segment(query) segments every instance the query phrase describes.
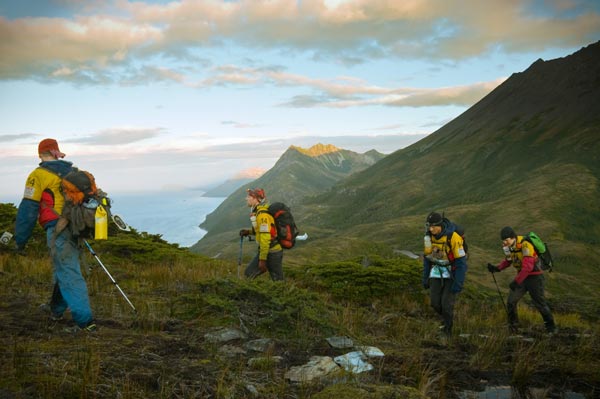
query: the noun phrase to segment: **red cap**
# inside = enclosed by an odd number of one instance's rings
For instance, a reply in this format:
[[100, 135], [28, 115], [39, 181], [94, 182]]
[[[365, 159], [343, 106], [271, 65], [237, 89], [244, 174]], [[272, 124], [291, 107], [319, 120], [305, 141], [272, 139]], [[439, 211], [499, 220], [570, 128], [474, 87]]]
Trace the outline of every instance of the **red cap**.
[[247, 195], [249, 195], [261, 201], [265, 198], [265, 193], [263, 189], [261, 188], [256, 188], [254, 189], [247, 189]]
[[47, 152], [52, 154], [55, 158], [64, 158], [65, 154], [61, 152], [55, 139], [48, 138], [41, 141], [38, 146], [38, 154], [41, 154]]

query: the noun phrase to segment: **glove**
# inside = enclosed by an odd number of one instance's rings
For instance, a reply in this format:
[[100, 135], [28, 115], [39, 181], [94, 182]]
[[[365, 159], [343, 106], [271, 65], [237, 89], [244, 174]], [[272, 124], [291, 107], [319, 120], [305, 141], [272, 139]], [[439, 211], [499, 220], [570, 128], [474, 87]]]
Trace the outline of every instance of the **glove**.
[[239, 231], [239, 233], [240, 237], [244, 237], [250, 235], [250, 230], [246, 229], [243, 229]]
[[489, 272], [491, 273], [500, 272], [500, 269], [496, 266], [490, 263], [488, 263], [487, 266]]
[[462, 290], [462, 286], [455, 281], [454, 281], [451, 287], [451, 291], [452, 293], [457, 294], [461, 292]]
[[517, 283], [517, 282], [513, 280], [509, 285], [510, 290], [515, 290], [521, 286]]
[[265, 260], [259, 260], [258, 266], [260, 271], [263, 273], [267, 272], [267, 261]]
[[428, 282], [425, 282], [422, 284], [424, 289], [426, 289], [426, 290], [430, 288], [430, 286]]

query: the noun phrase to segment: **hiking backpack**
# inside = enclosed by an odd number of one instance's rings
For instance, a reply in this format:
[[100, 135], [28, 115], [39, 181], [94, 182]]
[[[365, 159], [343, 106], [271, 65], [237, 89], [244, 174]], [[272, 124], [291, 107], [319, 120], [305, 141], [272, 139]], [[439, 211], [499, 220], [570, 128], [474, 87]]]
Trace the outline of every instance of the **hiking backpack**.
[[57, 226], [57, 233], [68, 227], [73, 237], [78, 238], [107, 239], [107, 226], [110, 215], [110, 200], [105, 192], [97, 188], [94, 176], [89, 172], [73, 168], [74, 169], [63, 177], [61, 183], [62, 191], [65, 198], [65, 205]]
[[[468, 245], [465, 236], [465, 229], [463, 226], [450, 222], [450, 223], [454, 225], [455, 229], [454, 232], [456, 232], [463, 240], [463, 248], [467, 257], [468, 257]], [[451, 236], [453, 234], [448, 234], [450, 235], [447, 235], [448, 244], [450, 244]]]
[[543, 271], [547, 271], [551, 272], [553, 269], [553, 259], [547, 244], [534, 232], [530, 232], [522, 236], [524, 241], [526, 241], [532, 244], [538, 256], [536, 261], [535, 266]]
[[269, 206], [268, 211], [273, 217], [275, 222], [275, 226], [277, 231], [277, 240], [283, 249], [290, 249], [294, 247], [297, 235], [300, 233], [295, 223], [294, 218], [289, 207], [280, 202], [275, 202]]

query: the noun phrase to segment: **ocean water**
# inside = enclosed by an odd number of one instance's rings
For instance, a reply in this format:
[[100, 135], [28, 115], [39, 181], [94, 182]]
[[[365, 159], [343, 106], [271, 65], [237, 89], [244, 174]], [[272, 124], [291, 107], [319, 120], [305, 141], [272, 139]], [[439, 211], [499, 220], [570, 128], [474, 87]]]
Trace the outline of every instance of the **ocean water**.
[[111, 212], [119, 215], [132, 227], [140, 232], [144, 231], [153, 234], [161, 234], [163, 239], [171, 243], [176, 243], [183, 247], [189, 247], [201, 239], [207, 232], [198, 226], [204, 221], [206, 216], [218, 207], [226, 197], [202, 197], [203, 192], [196, 190], [184, 191], [165, 192], [134, 194], [118, 194], [110, 195], [112, 202]]

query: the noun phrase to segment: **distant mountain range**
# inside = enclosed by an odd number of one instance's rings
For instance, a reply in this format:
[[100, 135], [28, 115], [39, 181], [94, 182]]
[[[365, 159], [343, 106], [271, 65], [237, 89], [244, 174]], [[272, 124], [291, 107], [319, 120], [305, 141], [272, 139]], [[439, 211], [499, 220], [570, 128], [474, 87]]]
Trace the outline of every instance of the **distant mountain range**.
[[[600, 41], [563, 58], [548, 61], [538, 60], [523, 72], [516, 73], [468, 110], [435, 132], [416, 143], [382, 158], [376, 154], [354, 154], [343, 150], [320, 153], [315, 157], [293, 147], [286, 152], [275, 166], [253, 184], [277, 194], [270, 198], [291, 202], [300, 226], [309, 233], [310, 239], [293, 250], [288, 261], [327, 260], [373, 252], [390, 253], [395, 249], [421, 250], [425, 216], [434, 209], [465, 226], [470, 244], [472, 275], [487, 276], [480, 265], [500, 259], [499, 230], [506, 225], [511, 225], [519, 232], [534, 230], [550, 243], [560, 266], [559, 273], [576, 274], [578, 282], [597, 281], [597, 261], [600, 257], [600, 109]], [[221, 236], [219, 242], [211, 241], [211, 232], [233, 234], [236, 228], [247, 224], [243, 190], [238, 190], [202, 224], [210, 233], [192, 249], [209, 254], [217, 250], [236, 254], [235, 237]]]
[[236, 190], [213, 212], [207, 216], [201, 227], [208, 231], [205, 237], [197, 244], [192, 247], [193, 251], [203, 252], [212, 247], [218, 249], [221, 244], [222, 237], [216, 237], [221, 234], [236, 234], [239, 229], [249, 224], [248, 215], [249, 211], [245, 202], [245, 188], [250, 187], [260, 187], [264, 189], [270, 202], [281, 201], [294, 208], [298, 207], [306, 196], [313, 196], [330, 188], [337, 182], [357, 172], [365, 169], [382, 159], [385, 155], [373, 150], [360, 154], [347, 150], [339, 149], [332, 145], [317, 144], [308, 149], [292, 146], [286, 151], [272, 168], [249, 185], [245, 185]]

